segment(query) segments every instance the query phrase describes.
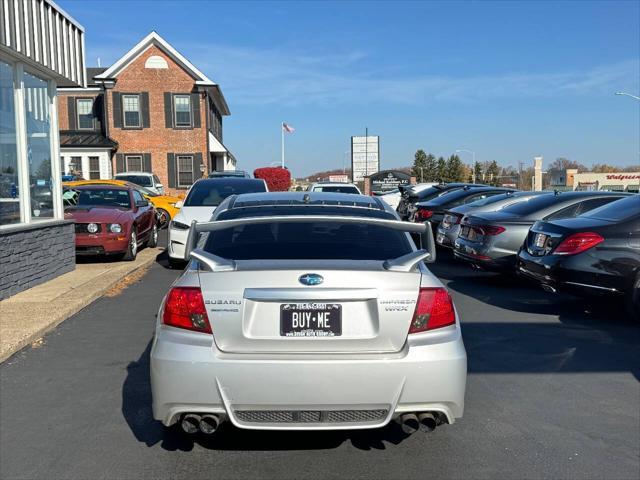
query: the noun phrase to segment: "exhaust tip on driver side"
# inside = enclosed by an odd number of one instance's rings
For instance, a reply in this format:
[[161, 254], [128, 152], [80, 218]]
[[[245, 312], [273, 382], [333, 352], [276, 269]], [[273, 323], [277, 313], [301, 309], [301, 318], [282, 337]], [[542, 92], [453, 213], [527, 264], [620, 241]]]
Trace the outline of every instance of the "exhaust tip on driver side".
[[437, 426], [437, 419], [433, 414], [429, 412], [425, 412], [418, 415], [418, 419], [420, 424], [420, 429], [425, 432], [431, 432], [435, 430]]
[[400, 417], [400, 421], [401, 427], [403, 432], [410, 435], [416, 432], [420, 428], [420, 424], [418, 418], [415, 414], [411, 413], [407, 413]]
[[213, 414], [202, 415], [199, 425], [200, 431], [205, 434], [213, 434], [218, 428], [220, 424], [220, 420], [218, 416]]

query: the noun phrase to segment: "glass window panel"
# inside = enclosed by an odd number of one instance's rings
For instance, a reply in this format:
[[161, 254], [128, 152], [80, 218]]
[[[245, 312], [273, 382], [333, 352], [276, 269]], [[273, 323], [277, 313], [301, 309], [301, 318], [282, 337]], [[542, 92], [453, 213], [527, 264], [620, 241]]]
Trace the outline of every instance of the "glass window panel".
[[177, 159], [178, 181], [178, 187], [187, 187], [193, 184], [193, 156], [178, 156]]
[[142, 157], [138, 155], [134, 156], [127, 156], [126, 159], [126, 164], [127, 171], [139, 172], [142, 171]]
[[139, 99], [139, 95], [124, 95], [123, 98], [124, 126], [127, 127], [140, 127], [140, 118]]
[[77, 102], [78, 128], [83, 130], [87, 129], [90, 130], [94, 129], [93, 101], [93, 99], [78, 99]]
[[45, 218], [53, 218], [53, 188], [50, 126], [50, 102], [47, 81], [26, 72], [23, 78], [27, 141], [27, 154], [29, 169], [29, 177], [32, 219]]
[[89, 179], [100, 179], [100, 164], [99, 157], [95, 156], [90, 156], [89, 159]]
[[175, 95], [174, 98], [175, 125], [181, 127], [186, 127], [191, 126], [191, 113], [190, 96], [186, 95]]
[[16, 126], [13, 81], [13, 66], [0, 61], [0, 225], [17, 223], [21, 221], [16, 136]]

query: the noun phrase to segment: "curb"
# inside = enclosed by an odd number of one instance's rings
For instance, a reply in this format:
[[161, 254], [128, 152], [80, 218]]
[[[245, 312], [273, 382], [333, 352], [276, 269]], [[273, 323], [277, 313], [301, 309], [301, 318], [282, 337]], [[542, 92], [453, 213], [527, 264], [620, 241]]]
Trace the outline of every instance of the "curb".
[[[111, 281], [109, 281], [79, 301], [72, 304], [61, 305], [51, 309], [53, 313], [47, 323], [9, 347], [6, 351], [0, 351], [0, 364], [3, 363], [11, 357], [43, 336], [54, 329], [63, 322], [69, 318], [82, 310], [101, 297], [126, 277], [140, 270], [148, 267], [156, 262], [157, 255], [161, 253], [163, 249], [144, 249], [151, 254], [138, 264], [132, 264], [133, 268], [124, 270], [123, 272]], [[102, 275], [107, 275], [114, 272], [107, 272]]]

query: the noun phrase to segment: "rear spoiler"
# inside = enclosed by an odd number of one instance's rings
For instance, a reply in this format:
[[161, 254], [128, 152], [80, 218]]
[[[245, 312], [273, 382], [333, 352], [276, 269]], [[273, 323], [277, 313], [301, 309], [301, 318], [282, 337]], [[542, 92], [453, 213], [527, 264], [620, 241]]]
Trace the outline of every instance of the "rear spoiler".
[[230, 271], [235, 270], [235, 264], [233, 260], [223, 258], [197, 248], [200, 234], [228, 229], [239, 225], [273, 223], [292, 223], [325, 222], [349, 224], [360, 224], [373, 225], [418, 235], [420, 240], [420, 247], [427, 247], [396, 258], [386, 260], [383, 265], [385, 269], [393, 271], [411, 271], [422, 261], [430, 263], [435, 262], [436, 252], [434, 239], [430, 222], [422, 223], [414, 223], [395, 220], [349, 216], [307, 215], [295, 215], [293, 216], [271, 216], [251, 217], [227, 220], [203, 222], [192, 221], [185, 247], [185, 258], [192, 258], [197, 260], [212, 271]]

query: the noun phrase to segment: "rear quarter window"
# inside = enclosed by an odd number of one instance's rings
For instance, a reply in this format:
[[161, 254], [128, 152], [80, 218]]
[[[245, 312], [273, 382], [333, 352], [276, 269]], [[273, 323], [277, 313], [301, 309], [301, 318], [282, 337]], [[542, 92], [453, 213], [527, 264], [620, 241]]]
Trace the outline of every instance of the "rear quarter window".
[[586, 212], [581, 216], [602, 220], [621, 221], [632, 218], [634, 216], [640, 216], [640, 195], [637, 194], [632, 196], [617, 200], [606, 204], [606, 205], [595, 208]]

